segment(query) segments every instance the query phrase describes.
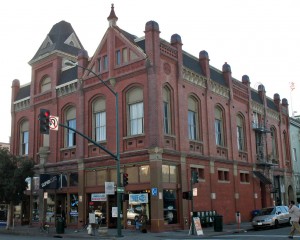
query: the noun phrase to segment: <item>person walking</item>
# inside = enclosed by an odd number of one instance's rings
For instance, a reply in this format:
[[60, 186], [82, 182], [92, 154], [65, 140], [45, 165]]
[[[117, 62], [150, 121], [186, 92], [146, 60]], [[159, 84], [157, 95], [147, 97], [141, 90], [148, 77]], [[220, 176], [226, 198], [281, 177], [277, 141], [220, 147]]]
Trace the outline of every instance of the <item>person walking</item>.
[[299, 223], [300, 213], [300, 209], [296, 206], [294, 201], [291, 201], [289, 207], [289, 212], [292, 226], [291, 227], [290, 233], [288, 238], [293, 239], [293, 235], [294, 236], [296, 229], [300, 234], [300, 227]]

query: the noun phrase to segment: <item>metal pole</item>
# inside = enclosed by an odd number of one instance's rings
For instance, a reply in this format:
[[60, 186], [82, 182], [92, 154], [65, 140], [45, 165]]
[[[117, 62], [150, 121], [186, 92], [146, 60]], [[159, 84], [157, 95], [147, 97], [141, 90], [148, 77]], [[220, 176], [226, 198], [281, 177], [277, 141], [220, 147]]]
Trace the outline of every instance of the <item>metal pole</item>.
[[193, 218], [193, 208], [194, 208], [193, 204], [194, 206], [193, 201], [194, 200], [193, 193], [193, 175], [192, 177], [193, 172], [191, 172], [191, 182], [190, 180], [191, 186], [191, 198], [192, 196], [191, 203], [191, 212], [192, 210], [191, 219], [192, 235], [195, 235], [195, 231], [194, 227], [195, 229]]
[[119, 191], [118, 192], [118, 187], [122, 186], [121, 185], [120, 166], [120, 154], [119, 135], [119, 120], [118, 101], [118, 93], [115, 93], [116, 101], [115, 106], [116, 110], [116, 152], [117, 170], [117, 206], [118, 210], [117, 223], [117, 235], [118, 237], [122, 237], [121, 228], [121, 216], [120, 218], [121, 210], [121, 195]]
[[[102, 80], [100, 76], [96, 74], [93, 70], [89, 69], [71, 61], [67, 62], [66, 61], [66, 65], [71, 66], [76, 66], [76, 65], [81, 68], [86, 70], [91, 73], [99, 79], [110, 91], [115, 97], [115, 101], [116, 101], [115, 105], [116, 111], [115, 109], [116, 119], [116, 154], [115, 159], [117, 162], [117, 207], [118, 211], [117, 216], [117, 237], [122, 237], [121, 226], [121, 216], [120, 218], [121, 210], [121, 196], [120, 192], [118, 192], [119, 187], [121, 187], [120, 165], [120, 156], [119, 135], [119, 121], [118, 100], [118, 93], [113, 90], [104, 80]], [[112, 156], [115, 156], [112, 153], [104, 148], [104, 150]], [[93, 141], [93, 143], [103, 149], [103, 147]]]

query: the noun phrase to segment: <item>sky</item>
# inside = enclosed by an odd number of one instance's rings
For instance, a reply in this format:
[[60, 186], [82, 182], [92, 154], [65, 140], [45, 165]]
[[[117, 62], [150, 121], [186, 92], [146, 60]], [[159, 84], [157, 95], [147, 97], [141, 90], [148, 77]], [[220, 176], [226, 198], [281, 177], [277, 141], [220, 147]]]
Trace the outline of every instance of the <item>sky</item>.
[[[243, 75], [249, 75], [251, 87], [257, 90], [258, 85], [264, 84], [267, 96], [273, 99], [273, 94], [278, 93], [282, 99], [286, 98], [289, 103], [290, 115], [300, 115], [300, 82], [299, 78], [300, 36], [300, 0], [189, 0], [181, 1], [159, 0], [144, 1], [138, 0], [71, 0], [53, 0], [49, 1], [35, 0], [11, 0], [2, 2], [0, 10], [0, 43], [2, 47], [0, 61], [1, 76], [0, 81], [0, 97], [2, 113], [0, 117], [0, 142], [8, 143], [11, 130], [11, 87], [13, 79], [19, 79], [21, 86], [31, 82], [31, 68], [28, 63], [39, 48], [54, 24], [64, 20], [70, 23], [90, 57], [93, 55], [108, 27], [108, 18], [113, 2], [118, 20], [117, 25], [122, 29], [138, 37], [144, 36], [145, 23], [154, 19], [159, 25], [160, 31], [160, 37], [169, 42], [172, 35], [176, 33], [180, 35], [183, 43], [183, 50], [198, 58], [200, 51], [204, 50], [208, 52], [211, 66], [221, 70], [225, 61], [231, 66], [232, 76], [236, 79], [241, 81]], [[293, 82], [294, 90], [290, 88]]]

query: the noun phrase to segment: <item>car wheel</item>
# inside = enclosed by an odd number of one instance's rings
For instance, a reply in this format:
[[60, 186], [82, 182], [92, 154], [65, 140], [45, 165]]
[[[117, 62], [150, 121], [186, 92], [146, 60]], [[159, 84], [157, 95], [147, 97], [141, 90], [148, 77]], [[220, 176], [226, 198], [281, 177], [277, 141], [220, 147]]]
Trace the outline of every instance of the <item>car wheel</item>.
[[289, 218], [289, 221], [288, 223], [291, 227], [292, 225], [291, 218]]
[[274, 227], [275, 228], [277, 229], [279, 227], [279, 223], [278, 220], [275, 220]]

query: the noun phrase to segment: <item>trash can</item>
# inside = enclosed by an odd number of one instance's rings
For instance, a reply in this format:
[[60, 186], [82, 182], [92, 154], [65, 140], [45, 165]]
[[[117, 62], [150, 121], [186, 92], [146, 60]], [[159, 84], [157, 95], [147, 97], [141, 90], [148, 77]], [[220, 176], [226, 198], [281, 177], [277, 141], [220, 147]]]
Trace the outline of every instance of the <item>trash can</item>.
[[216, 215], [214, 218], [214, 231], [217, 232], [222, 232], [223, 230], [223, 216], [221, 215]]
[[56, 233], [61, 234], [65, 233], [64, 232], [64, 219], [62, 217], [58, 217], [56, 223]]

